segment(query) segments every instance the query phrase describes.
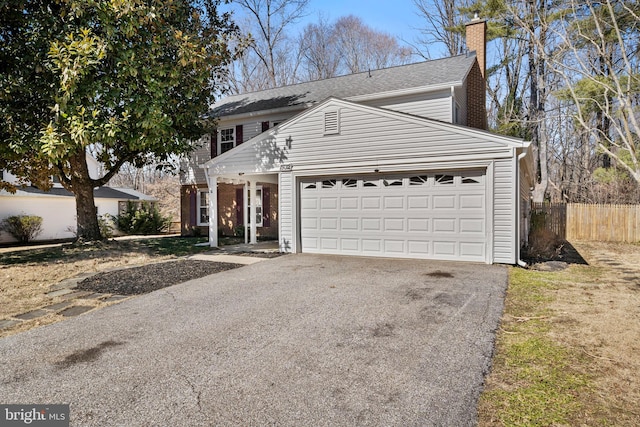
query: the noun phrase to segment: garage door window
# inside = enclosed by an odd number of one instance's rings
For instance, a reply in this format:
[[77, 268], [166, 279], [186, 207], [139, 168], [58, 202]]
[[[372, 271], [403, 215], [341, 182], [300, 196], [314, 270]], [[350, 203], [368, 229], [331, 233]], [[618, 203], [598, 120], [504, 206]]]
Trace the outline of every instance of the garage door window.
[[454, 176], [452, 175], [435, 175], [435, 180], [436, 184], [443, 185], [450, 185], [454, 184]]
[[358, 186], [358, 180], [354, 179], [343, 179], [342, 182], [342, 187], [345, 188], [357, 188]]
[[421, 176], [416, 176], [410, 177], [409, 181], [409, 185], [412, 186], [418, 186], [427, 185], [428, 183], [429, 177], [426, 175], [419, 175]]

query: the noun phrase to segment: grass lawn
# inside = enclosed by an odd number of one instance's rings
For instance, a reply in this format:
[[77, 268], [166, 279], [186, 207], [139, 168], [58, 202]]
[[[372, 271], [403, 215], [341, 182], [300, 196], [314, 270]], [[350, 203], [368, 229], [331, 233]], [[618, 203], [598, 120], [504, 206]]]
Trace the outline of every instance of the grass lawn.
[[599, 426], [640, 426], [640, 413], [637, 403], [640, 399], [640, 380], [637, 374], [640, 367], [640, 323], [638, 319], [640, 304], [640, 256], [640, 245], [625, 245], [584, 243], [576, 246], [591, 265], [573, 265], [561, 272], [548, 272], [511, 268], [505, 310], [498, 336], [492, 371], [488, 377], [479, 407], [480, 426], [572, 426], [576, 425]]

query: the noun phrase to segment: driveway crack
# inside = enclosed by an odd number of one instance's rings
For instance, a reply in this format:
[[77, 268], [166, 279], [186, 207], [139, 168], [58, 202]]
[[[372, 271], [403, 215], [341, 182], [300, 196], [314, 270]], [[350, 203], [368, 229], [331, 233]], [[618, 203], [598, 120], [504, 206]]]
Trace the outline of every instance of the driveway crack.
[[188, 384], [191, 389], [191, 390], [195, 397], [197, 406], [198, 408], [198, 412], [203, 413], [201, 402], [201, 392], [196, 386], [187, 376], [180, 374], [179, 376]]

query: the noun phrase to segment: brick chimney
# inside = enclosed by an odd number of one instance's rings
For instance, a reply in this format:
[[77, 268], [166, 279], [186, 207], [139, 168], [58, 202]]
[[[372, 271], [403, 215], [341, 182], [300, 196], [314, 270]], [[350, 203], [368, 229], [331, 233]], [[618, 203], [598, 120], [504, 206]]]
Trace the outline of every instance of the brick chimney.
[[477, 11], [474, 18], [466, 26], [466, 41], [467, 47], [470, 52], [475, 52], [477, 63], [473, 67], [467, 78], [467, 126], [485, 130], [487, 129], [486, 97], [486, 31], [487, 27], [485, 19], [480, 19]]
[[480, 19], [477, 10], [474, 17], [470, 22], [466, 24], [466, 41], [467, 49], [471, 52], [475, 51], [482, 75], [486, 80], [486, 32], [487, 28], [486, 19]]

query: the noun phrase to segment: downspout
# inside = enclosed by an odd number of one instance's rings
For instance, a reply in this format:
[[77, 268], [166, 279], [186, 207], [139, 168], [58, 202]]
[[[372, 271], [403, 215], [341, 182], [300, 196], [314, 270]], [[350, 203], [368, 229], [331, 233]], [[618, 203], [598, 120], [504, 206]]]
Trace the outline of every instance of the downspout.
[[523, 151], [517, 158], [516, 182], [517, 194], [518, 195], [516, 203], [517, 203], [517, 214], [516, 229], [517, 243], [516, 247], [517, 253], [517, 265], [524, 268], [527, 267], [527, 263], [520, 259], [521, 251], [521, 241], [520, 241], [522, 205], [521, 201], [520, 186], [521, 175], [520, 171], [521, 167], [521, 162], [527, 154], [527, 151]]

